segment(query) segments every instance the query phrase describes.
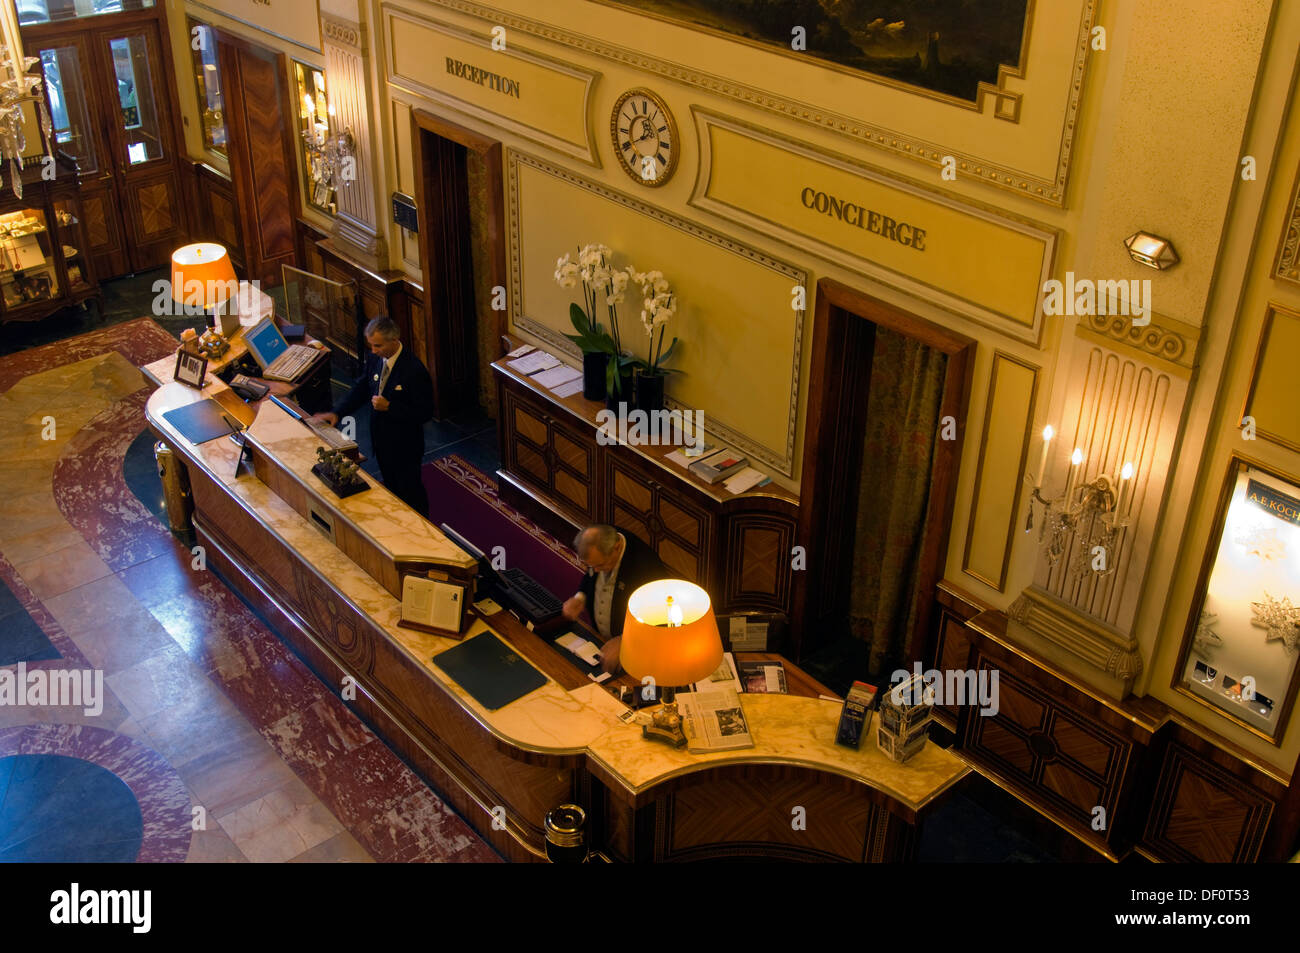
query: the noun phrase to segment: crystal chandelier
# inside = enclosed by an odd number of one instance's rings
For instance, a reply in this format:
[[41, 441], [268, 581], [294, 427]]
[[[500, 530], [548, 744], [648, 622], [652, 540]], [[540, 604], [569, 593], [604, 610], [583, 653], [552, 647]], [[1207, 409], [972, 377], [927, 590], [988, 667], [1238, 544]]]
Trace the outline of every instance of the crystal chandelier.
[[46, 155], [50, 154], [49, 145], [52, 134], [52, 122], [45, 104], [42, 77], [28, 74], [40, 61], [38, 57], [24, 56], [20, 68], [10, 47], [5, 44], [0, 46], [0, 64], [3, 68], [5, 78], [0, 81], [0, 162], [7, 158], [10, 166], [11, 184], [15, 197], [21, 199], [23, 195], [22, 172], [24, 163], [23, 156], [28, 148], [23, 126], [23, 103], [35, 102]]

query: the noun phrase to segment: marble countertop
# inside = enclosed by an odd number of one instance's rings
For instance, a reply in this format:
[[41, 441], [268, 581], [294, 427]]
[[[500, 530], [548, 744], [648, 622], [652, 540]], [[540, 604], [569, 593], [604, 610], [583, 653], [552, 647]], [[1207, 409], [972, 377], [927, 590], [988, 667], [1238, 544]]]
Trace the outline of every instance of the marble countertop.
[[[917, 811], [960, 780], [969, 769], [953, 754], [931, 743], [906, 764], [893, 763], [877, 749], [872, 729], [859, 752], [833, 744], [840, 706], [832, 701], [787, 695], [745, 694], [742, 700], [755, 742], [754, 748], [715, 754], [693, 754], [642, 738], [639, 725], [625, 725], [617, 717], [624, 707], [595, 682], [569, 692], [549, 677], [543, 686], [496, 711], [486, 710], [433, 662], [431, 657], [460, 643], [449, 638], [399, 627], [400, 603], [246, 468], [236, 476], [239, 446], [224, 436], [197, 446], [189, 444], [162, 416], [166, 411], [204, 398], [226, 387], [218, 381], [201, 392], [172, 381], [164, 384], [150, 396], [145, 412], [150, 422], [174, 448], [202, 468], [281, 541], [301, 554], [305, 565], [372, 621], [490, 734], [520, 749], [556, 755], [584, 754], [634, 794], [664, 780], [719, 763], [756, 763], [800, 765], [858, 780]], [[317, 442], [302, 433], [302, 425], [268, 402], [263, 403], [248, 433], [269, 451], [309, 471]], [[376, 521], [375, 537], [404, 552], [428, 545], [429, 532], [418, 533], [411, 544], [395, 535], [405, 529], [360, 505], [346, 511], [354, 521]], [[491, 629], [485, 621], [475, 619], [466, 637]], [[412, 513], [428, 530], [441, 536], [437, 528]], [[504, 632], [492, 629], [508, 645], [511, 640]]]

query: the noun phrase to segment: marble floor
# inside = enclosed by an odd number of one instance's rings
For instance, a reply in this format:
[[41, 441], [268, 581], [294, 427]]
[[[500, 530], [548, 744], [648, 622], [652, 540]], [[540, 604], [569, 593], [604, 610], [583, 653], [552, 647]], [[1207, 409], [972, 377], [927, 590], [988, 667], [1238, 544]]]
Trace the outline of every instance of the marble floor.
[[[142, 415], [148, 388], [137, 367], [175, 349], [174, 328], [148, 318], [147, 275], [108, 301], [103, 314], [21, 332], [21, 349], [6, 329], [0, 352], [0, 459], [0, 838], [0, 860], [279, 861], [496, 861], [500, 858], [322, 683], [213, 572], [192, 567], [192, 555], [158, 517], [159, 486]], [[102, 673], [98, 713], [80, 703], [63, 707], [5, 702], [5, 680], [71, 670]], [[441, 444], [490, 458], [491, 446], [474, 438], [492, 425], [481, 419], [443, 425]]]

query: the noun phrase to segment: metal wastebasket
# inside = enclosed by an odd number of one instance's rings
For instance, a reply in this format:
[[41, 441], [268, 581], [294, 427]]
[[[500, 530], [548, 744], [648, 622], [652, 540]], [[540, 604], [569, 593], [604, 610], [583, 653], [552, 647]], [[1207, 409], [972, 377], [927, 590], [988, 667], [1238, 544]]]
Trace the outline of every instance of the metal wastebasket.
[[193, 504], [187, 471], [170, 447], [160, 441], [155, 443], [154, 452], [162, 485], [166, 510], [170, 528], [173, 533], [190, 533], [193, 529], [191, 518]]

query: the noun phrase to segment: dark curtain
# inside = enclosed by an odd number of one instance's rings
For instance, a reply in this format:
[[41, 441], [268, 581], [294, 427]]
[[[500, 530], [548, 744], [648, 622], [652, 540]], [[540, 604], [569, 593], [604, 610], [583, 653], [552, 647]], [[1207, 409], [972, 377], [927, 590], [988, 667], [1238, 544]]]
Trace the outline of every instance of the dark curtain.
[[870, 671], [877, 674], [885, 664], [895, 664], [911, 655], [918, 560], [926, 522], [932, 460], [940, 429], [939, 415], [948, 356], [900, 334], [878, 327], [875, 335], [857, 507], [850, 595], [850, 624], [854, 636], [870, 645]]

